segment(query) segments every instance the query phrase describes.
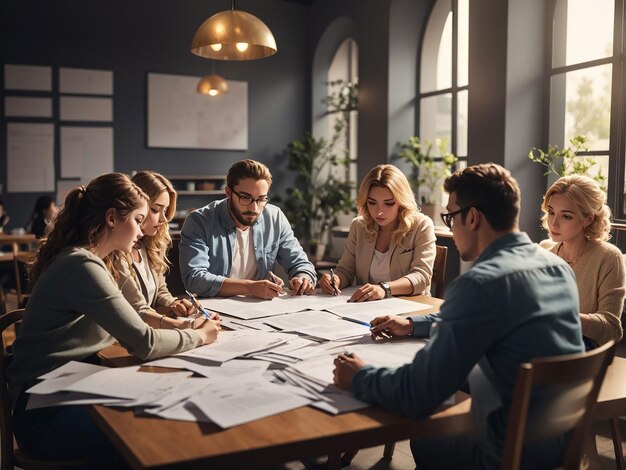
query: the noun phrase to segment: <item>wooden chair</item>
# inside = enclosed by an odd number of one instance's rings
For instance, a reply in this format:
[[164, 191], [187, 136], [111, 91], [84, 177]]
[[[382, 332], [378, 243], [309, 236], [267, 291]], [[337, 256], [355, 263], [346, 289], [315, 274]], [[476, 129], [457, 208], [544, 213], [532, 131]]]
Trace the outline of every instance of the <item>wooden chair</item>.
[[30, 294], [30, 287], [26, 273], [26, 266], [33, 261], [36, 254], [34, 251], [28, 251], [24, 252], [15, 252], [13, 260], [14, 264], [15, 280], [16, 286], [17, 304], [18, 308], [24, 308]]
[[[569, 433], [562, 468], [566, 470], [578, 470], [582, 459], [584, 438], [589, 429], [599, 391], [607, 369], [613, 358], [615, 350], [615, 342], [611, 341], [601, 347], [585, 353], [534, 359], [519, 366], [516, 385], [509, 414], [501, 464], [503, 470], [518, 470], [524, 443]], [[554, 387], [558, 392], [544, 402], [541, 415], [529, 420], [528, 410], [534, 385], [544, 388]]]
[[85, 461], [73, 461], [41, 459], [30, 455], [17, 447], [13, 434], [11, 406], [8, 391], [5, 371], [12, 357], [5, 349], [5, 339], [3, 334], [8, 327], [22, 320], [24, 309], [17, 309], [0, 316], [0, 345], [2, 352], [0, 356], [0, 397], [1, 401], [0, 412], [0, 470], [11, 470], [15, 467], [19, 467], [25, 470], [47, 470], [70, 469], [84, 467]]
[[435, 286], [431, 290], [433, 296], [442, 299], [444, 298], [445, 286], [445, 275], [448, 249], [446, 246], [436, 245], [436, 255], [433, 267], [433, 273], [431, 281], [431, 286]]

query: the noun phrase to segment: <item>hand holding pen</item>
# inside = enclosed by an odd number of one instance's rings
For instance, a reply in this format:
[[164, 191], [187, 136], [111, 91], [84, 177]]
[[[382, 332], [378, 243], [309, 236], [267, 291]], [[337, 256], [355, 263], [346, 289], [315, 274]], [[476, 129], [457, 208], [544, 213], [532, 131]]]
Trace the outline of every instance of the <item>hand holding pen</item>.
[[197, 313], [204, 315], [207, 319], [213, 319], [217, 316], [220, 317], [214, 312], [210, 313], [205, 309], [202, 306], [198, 301], [194, 294], [193, 294], [187, 290], [185, 290], [186, 293], [189, 297], [189, 299], [196, 308], [197, 309]]
[[322, 290], [326, 293], [332, 295], [337, 295], [341, 294], [341, 290], [339, 288], [339, 283], [335, 277], [333, 268], [331, 269], [329, 274], [324, 274], [320, 279], [319, 284]]
[[280, 293], [284, 293], [284, 281], [273, 273], [272, 271], [268, 271], [268, 276], [270, 281], [277, 285], [280, 289]]

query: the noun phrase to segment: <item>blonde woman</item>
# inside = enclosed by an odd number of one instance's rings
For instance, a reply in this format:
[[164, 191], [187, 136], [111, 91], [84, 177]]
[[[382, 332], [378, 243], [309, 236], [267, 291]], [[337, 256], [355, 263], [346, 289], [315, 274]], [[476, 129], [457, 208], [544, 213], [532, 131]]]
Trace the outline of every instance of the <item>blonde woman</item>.
[[149, 196], [148, 213], [142, 227], [144, 235], [133, 248], [129, 256], [119, 257], [117, 263], [120, 274], [118, 284], [124, 296], [146, 322], [154, 328], [179, 329], [196, 327], [194, 318], [184, 319], [175, 318], [189, 316], [195, 313], [196, 309], [189, 300], [174, 298], [167, 288], [164, 275], [168, 269], [167, 251], [171, 245], [168, 222], [173, 216], [176, 210], [177, 194], [169, 180], [156, 172], [142, 171], [132, 177], [132, 181]]
[[320, 286], [327, 293], [332, 294], [355, 283], [360, 286], [349, 300], [357, 302], [377, 300], [390, 296], [428, 294], [430, 286], [436, 252], [434, 226], [431, 219], [419, 212], [410, 184], [404, 174], [396, 166], [384, 164], [375, 167], [368, 173], [361, 184], [357, 200], [358, 216], [352, 222], [343, 254], [334, 273], [334, 280], [326, 273], [320, 280]]
[[567, 262], [575, 273], [579, 295], [580, 319], [585, 342], [588, 350], [613, 339], [618, 342], [622, 336], [621, 316], [625, 293], [624, 285], [625, 279], [624, 261], [620, 250], [609, 242], [611, 225], [610, 220], [611, 212], [606, 203], [606, 198], [598, 183], [586, 176], [574, 175], [561, 178], [550, 187], [543, 200], [542, 209], [544, 213], [542, 219], [544, 228], [548, 230], [551, 239], [541, 242], [541, 246], [555, 253]]

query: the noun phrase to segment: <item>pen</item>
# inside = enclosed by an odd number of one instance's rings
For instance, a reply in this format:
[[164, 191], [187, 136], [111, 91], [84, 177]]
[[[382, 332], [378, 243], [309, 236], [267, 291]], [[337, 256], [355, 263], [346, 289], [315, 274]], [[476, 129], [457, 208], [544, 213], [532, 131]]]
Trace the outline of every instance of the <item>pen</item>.
[[187, 290], [185, 290], [186, 293], [189, 297], [193, 305], [196, 306], [197, 310], [201, 312], [203, 314], [209, 319], [211, 319], [211, 315], [204, 309], [193, 294]]
[[331, 281], [331, 286], [333, 289], [334, 295], [336, 296], [338, 295], [337, 288], [335, 282], [334, 275], [334, 271], [331, 267], [330, 271]]
[[366, 326], [370, 328], [371, 328], [371, 324], [368, 322], [366, 322], [359, 320], [347, 317], [342, 317], [342, 319], [349, 321]]

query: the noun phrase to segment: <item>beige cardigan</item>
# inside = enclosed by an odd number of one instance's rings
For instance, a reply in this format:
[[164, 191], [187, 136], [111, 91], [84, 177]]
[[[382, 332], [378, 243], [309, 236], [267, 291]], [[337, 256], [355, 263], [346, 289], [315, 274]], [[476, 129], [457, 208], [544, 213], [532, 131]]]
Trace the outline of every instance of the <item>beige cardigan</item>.
[[[413, 289], [412, 295], [429, 294], [434, 261], [436, 252], [434, 225], [431, 219], [420, 212], [414, 227], [404, 238], [403, 247], [392, 242], [390, 246], [391, 253], [390, 264], [390, 281], [405, 277], [411, 282]], [[369, 240], [363, 222], [358, 217], [353, 219], [343, 253], [335, 272], [341, 278], [341, 286], [345, 288], [352, 285], [356, 279], [356, 284], [361, 285], [369, 282], [370, 266], [373, 258], [376, 240], [376, 236]]]
[[[626, 279], [623, 256], [620, 250], [610, 243], [590, 240], [582, 256], [572, 267], [575, 274], [579, 293], [580, 313], [590, 314], [590, 324], [583, 334], [594, 341], [601, 345], [612, 339], [619, 342], [623, 333], [620, 319], [624, 305], [625, 290], [624, 285]], [[550, 240], [544, 240], [539, 244], [543, 247], [556, 254], [560, 245]]]

